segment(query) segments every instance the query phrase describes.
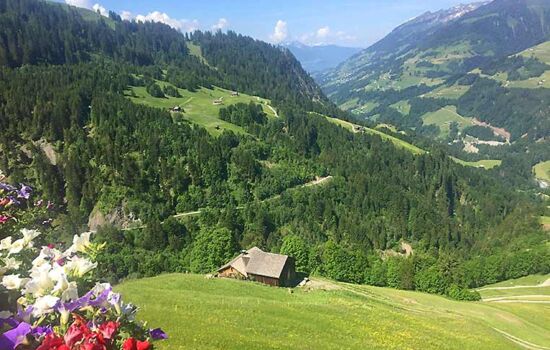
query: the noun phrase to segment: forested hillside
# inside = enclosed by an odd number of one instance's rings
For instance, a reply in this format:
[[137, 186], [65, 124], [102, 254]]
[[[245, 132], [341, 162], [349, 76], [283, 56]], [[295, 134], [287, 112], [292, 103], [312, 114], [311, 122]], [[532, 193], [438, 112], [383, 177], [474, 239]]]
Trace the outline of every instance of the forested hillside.
[[[368, 133], [353, 133], [321, 117], [344, 115], [331, 104], [289, 52], [234, 33], [196, 33], [188, 37], [162, 24], [125, 22], [112, 13], [110, 19], [85, 20], [78, 10], [35, 0], [0, 0], [0, 58], [0, 167], [13, 183], [31, 183], [44, 198], [55, 201], [59, 211], [49, 233], [61, 240], [92, 222], [100, 227], [97, 236], [108, 244], [99, 258], [102, 277], [115, 280], [130, 276], [147, 276], [169, 271], [211, 272], [241, 249], [256, 245], [271, 251], [281, 251], [297, 257], [300, 272], [314, 272], [340, 280], [447, 294], [459, 299], [474, 299], [478, 296], [465, 288], [550, 270], [546, 237], [537, 221], [545, 207], [527, 194], [516, 191], [482, 171], [457, 165], [448, 155], [434, 148], [417, 155]], [[213, 137], [186, 109], [177, 112], [135, 104], [134, 88], [145, 89], [153, 102], [173, 96], [189, 94], [201, 87], [218, 86], [270, 99], [278, 111], [269, 117], [260, 104], [266, 100], [223, 106], [215, 118], [240, 127], [244, 133], [224, 131]], [[411, 257], [400, 253], [398, 246], [404, 241], [412, 244], [415, 252]], [[18, 223], [10, 222], [0, 228], [0, 238]], [[200, 46], [200, 55], [189, 53], [192, 46]], [[313, 181], [322, 176], [327, 181]]]
[[[491, 2], [473, 4], [422, 15], [400, 26], [383, 39], [328, 73], [321, 79], [324, 89], [331, 99], [343, 108], [352, 112], [357, 118], [396, 126], [402, 130], [436, 140], [446, 145], [447, 150], [459, 158], [475, 161], [486, 159], [502, 159], [504, 166], [500, 174], [507, 179], [516, 178], [515, 185], [523, 181], [532, 187], [536, 184], [532, 176], [531, 167], [546, 159], [550, 151], [550, 96], [549, 81], [550, 63], [547, 44], [550, 39], [550, 5], [547, 1], [531, 0], [496, 0]], [[511, 167], [507, 164], [518, 163], [518, 155], [522, 156], [519, 166]]]

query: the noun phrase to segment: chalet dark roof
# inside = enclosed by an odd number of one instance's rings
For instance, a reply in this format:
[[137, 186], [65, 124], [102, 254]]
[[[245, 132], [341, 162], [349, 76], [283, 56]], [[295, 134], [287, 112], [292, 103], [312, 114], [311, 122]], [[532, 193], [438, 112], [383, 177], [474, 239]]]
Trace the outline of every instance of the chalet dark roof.
[[288, 256], [284, 255], [269, 253], [263, 251], [257, 247], [253, 247], [246, 252], [245, 251], [227, 264], [221, 267], [218, 271], [221, 271], [231, 267], [238, 271], [246, 277], [250, 274], [274, 278], [280, 278], [281, 274], [288, 259]]

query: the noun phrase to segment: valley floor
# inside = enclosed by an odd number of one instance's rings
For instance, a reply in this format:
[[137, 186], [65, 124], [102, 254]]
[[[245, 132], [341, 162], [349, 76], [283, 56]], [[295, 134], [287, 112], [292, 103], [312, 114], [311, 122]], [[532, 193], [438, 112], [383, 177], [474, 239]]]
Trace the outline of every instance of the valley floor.
[[[162, 327], [170, 334], [170, 339], [157, 345], [159, 349], [427, 349], [550, 349], [550, 303], [531, 304], [511, 302], [507, 303], [489, 302], [459, 302], [428, 294], [390, 289], [341, 283], [315, 278], [308, 286], [290, 291], [284, 288], [273, 288], [254, 283], [220, 279], [207, 279], [199, 275], [171, 274], [146, 279], [129, 281], [117, 286], [125, 299], [141, 306], [140, 318]], [[519, 280], [516, 285], [540, 285], [540, 280]], [[550, 296], [550, 287], [536, 287], [537, 294]], [[495, 297], [493, 286], [480, 292]], [[506, 290], [515, 290], [521, 295], [526, 293], [520, 288]], [[542, 276], [545, 282], [550, 276]]]

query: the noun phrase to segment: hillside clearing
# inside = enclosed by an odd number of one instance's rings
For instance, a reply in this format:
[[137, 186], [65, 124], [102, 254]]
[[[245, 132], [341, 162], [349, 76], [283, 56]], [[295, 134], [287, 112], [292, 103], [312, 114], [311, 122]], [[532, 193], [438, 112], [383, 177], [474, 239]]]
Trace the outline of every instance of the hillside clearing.
[[[425, 151], [405, 141], [377, 130], [365, 127], [363, 127], [366, 133], [368, 134], [380, 136], [384, 141], [390, 141], [395, 145], [400, 148], [406, 149], [414, 154], [424, 154]], [[356, 132], [358, 125], [354, 124], [350, 122], [335, 118], [327, 117], [325, 118], [332, 123], [340, 126], [352, 132]]]
[[456, 302], [442, 297], [415, 292], [349, 284], [313, 279], [318, 288], [296, 288], [292, 294], [285, 289], [269, 287], [254, 283], [233, 280], [207, 279], [198, 275], [171, 274], [140, 280], [127, 281], [117, 287], [125, 299], [141, 306], [140, 318], [164, 328], [171, 337], [165, 342], [158, 343], [159, 349], [307, 349], [481, 349], [521, 349], [526, 347], [510, 339], [515, 338], [521, 343], [532, 344], [539, 349], [550, 342], [550, 321], [545, 314], [549, 310], [547, 305], [527, 305]]
[[[201, 88], [196, 91], [190, 91], [183, 89], [177, 89], [182, 97], [173, 97], [157, 98], [153, 97], [147, 93], [146, 88], [142, 86], [140, 87], [130, 87], [126, 94], [134, 103], [142, 104], [152, 107], [168, 110], [176, 106], [183, 107], [182, 118], [190, 122], [203, 126], [211, 134], [215, 136], [219, 135], [225, 130], [229, 130], [241, 134], [246, 134], [243, 128], [234, 124], [219, 119], [219, 110], [224, 107], [239, 103], [243, 103], [247, 104], [253, 102], [262, 105], [264, 113], [270, 117], [277, 117], [275, 109], [270, 108], [270, 101], [262, 98], [241, 93], [237, 96], [232, 96], [231, 91], [217, 87], [212, 88], [214, 89]], [[160, 81], [155, 82], [162, 87], [172, 84]], [[214, 105], [213, 101], [217, 99], [222, 99], [223, 103], [219, 105]]]
[[541, 180], [550, 184], [550, 161], [546, 161], [538, 164], [533, 167], [533, 171], [537, 179]]
[[458, 123], [458, 129], [462, 130], [467, 127], [473, 125], [472, 119], [464, 117], [457, 113], [456, 106], [446, 106], [434, 112], [427, 113], [422, 117], [424, 124], [437, 126], [440, 130], [440, 137], [445, 138], [449, 136], [451, 123]]

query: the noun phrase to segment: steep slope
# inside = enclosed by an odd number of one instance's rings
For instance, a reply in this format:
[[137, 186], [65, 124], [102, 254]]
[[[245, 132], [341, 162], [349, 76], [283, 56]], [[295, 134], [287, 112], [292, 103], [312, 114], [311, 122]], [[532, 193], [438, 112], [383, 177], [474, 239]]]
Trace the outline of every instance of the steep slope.
[[308, 72], [319, 74], [324, 71], [337, 67], [338, 65], [357, 53], [362, 50], [359, 48], [338, 46], [336, 45], [320, 45], [310, 46], [297, 42], [294, 42], [283, 45], [290, 50]]
[[345, 92], [339, 94], [340, 87], [347, 86], [356, 91], [378, 89], [402, 89], [420, 84], [438, 85], [451, 75], [463, 73], [490, 61], [525, 49], [548, 39], [550, 35], [550, 6], [547, 2], [536, 0], [497, 0], [490, 3], [480, 3], [457, 7], [450, 10], [425, 14], [397, 28], [385, 38], [351, 59], [336, 70], [327, 74], [323, 81], [327, 92], [342, 104], [346, 99]]
[[[442, 141], [458, 157], [477, 161], [484, 158], [503, 159], [512, 154], [525, 154], [528, 164], [521, 165], [523, 174], [530, 174], [530, 167], [543, 159], [549, 150], [550, 124], [550, 91], [547, 78], [550, 67], [546, 54], [547, 42], [550, 38], [550, 2], [537, 0], [496, 0], [489, 3], [479, 3], [423, 15], [397, 28], [388, 36], [324, 76], [322, 82], [325, 92], [341, 107], [351, 111], [358, 117], [395, 125], [403, 129], [414, 129], [416, 133]], [[526, 141], [518, 142], [522, 138]]]

